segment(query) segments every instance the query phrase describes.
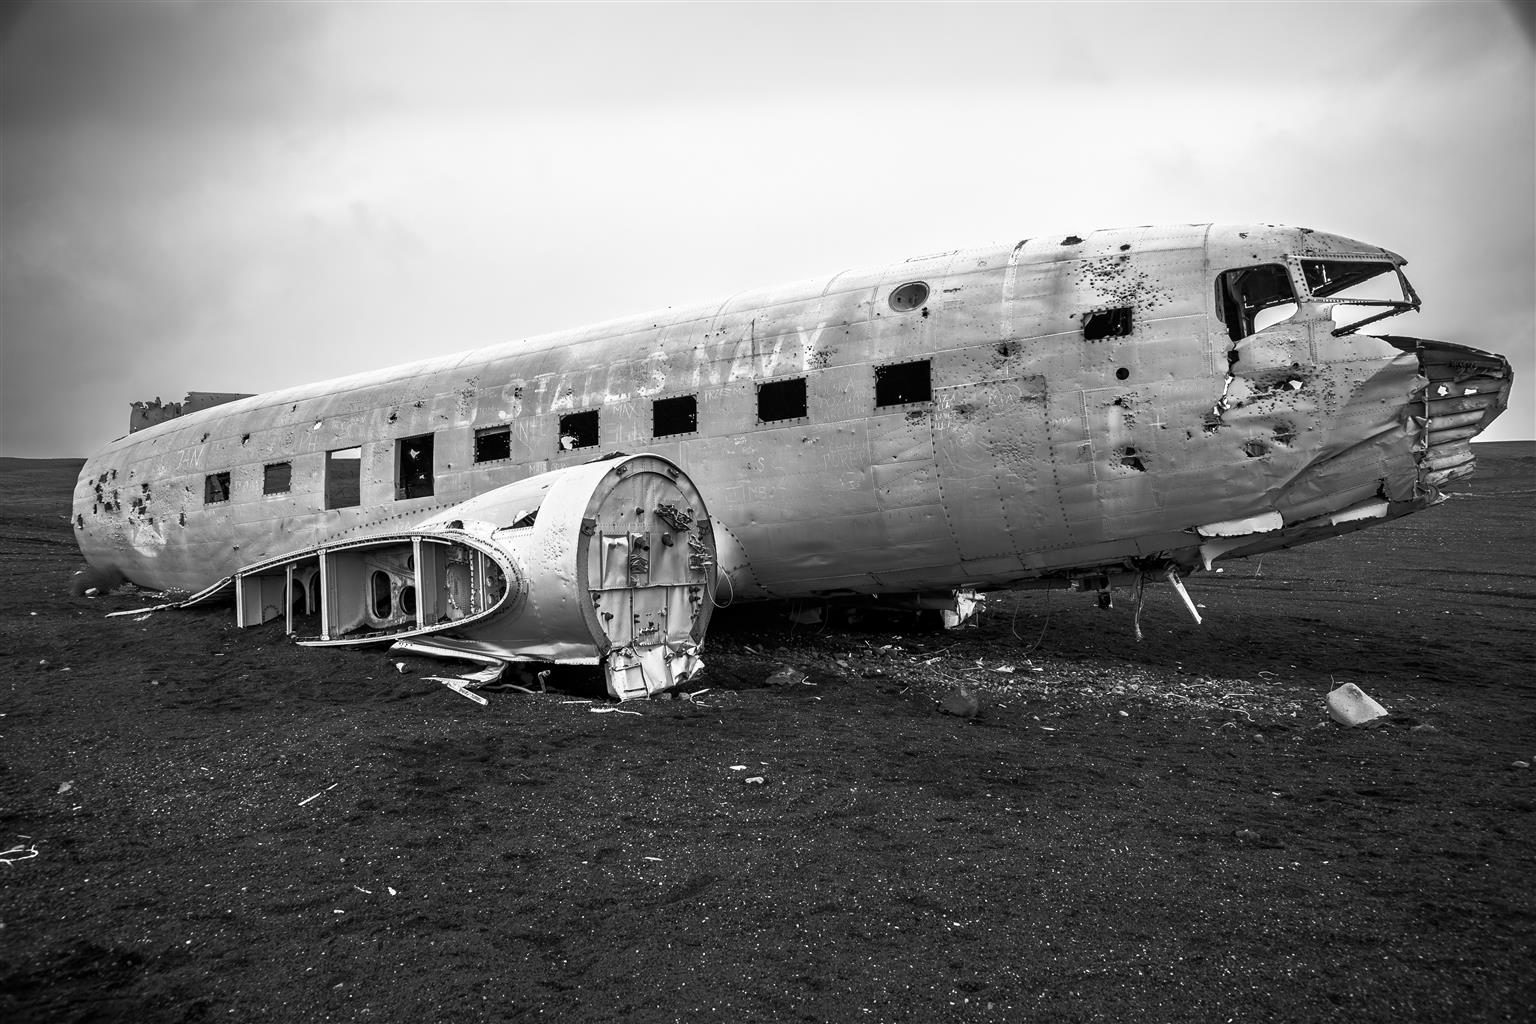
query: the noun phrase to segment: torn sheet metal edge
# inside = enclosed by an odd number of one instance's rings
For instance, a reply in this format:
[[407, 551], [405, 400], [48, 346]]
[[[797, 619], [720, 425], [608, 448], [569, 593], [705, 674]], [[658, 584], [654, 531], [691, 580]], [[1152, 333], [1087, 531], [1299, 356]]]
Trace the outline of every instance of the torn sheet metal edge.
[[434, 642], [412, 639], [397, 641], [390, 646], [389, 651], [416, 654], [432, 657], [472, 661], [488, 665], [500, 665], [505, 663], [505, 659], [478, 651], [461, 649], [440, 641]]
[[456, 693], [481, 705], [488, 705], [488, 699], [478, 694], [472, 692], [469, 688], [471, 684], [464, 679], [453, 677], [446, 677], [428, 676], [423, 678], [429, 681], [439, 682]]
[[1276, 531], [1284, 526], [1283, 519], [1279, 512], [1271, 511], [1256, 516], [1207, 524], [1195, 527], [1196, 531], [1201, 537], [1232, 537]]
[[1339, 525], [1345, 523], [1370, 519], [1385, 518], [1389, 512], [1389, 503], [1383, 500], [1366, 502], [1333, 514], [1329, 518], [1332, 525]]

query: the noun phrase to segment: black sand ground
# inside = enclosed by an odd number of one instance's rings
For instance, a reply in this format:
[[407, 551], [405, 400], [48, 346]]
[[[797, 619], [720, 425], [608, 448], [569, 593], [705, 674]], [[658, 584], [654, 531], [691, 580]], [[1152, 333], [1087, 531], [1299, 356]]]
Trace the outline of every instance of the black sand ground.
[[[0, 463], [0, 664], [0, 849], [16, 847], [0, 866], [0, 1021], [990, 1021], [1531, 1021], [1536, 997], [1536, 770], [1512, 766], [1536, 758], [1536, 444], [1480, 445], [1481, 475], [1442, 507], [1391, 525], [1191, 579], [1208, 621], [1196, 628], [1166, 592], [1149, 601], [1144, 644], [1131, 641], [1129, 614], [1063, 595], [998, 596], [982, 628], [957, 634], [779, 628], [751, 612], [717, 624], [700, 702], [574, 703], [582, 695], [494, 693], [482, 708], [425, 679], [429, 662], [295, 648], [269, 630], [235, 631], [228, 609], [105, 620], [103, 612], [147, 603], [142, 596], [70, 597], [70, 574], [80, 565], [65, 514], [77, 461]], [[1326, 723], [1320, 699], [1333, 682], [1354, 681], [1394, 712], [1381, 729], [1348, 731]], [[976, 723], [937, 714], [935, 703], [960, 679], [973, 680], [984, 710]], [[814, 685], [763, 686], [782, 663], [804, 670]]]

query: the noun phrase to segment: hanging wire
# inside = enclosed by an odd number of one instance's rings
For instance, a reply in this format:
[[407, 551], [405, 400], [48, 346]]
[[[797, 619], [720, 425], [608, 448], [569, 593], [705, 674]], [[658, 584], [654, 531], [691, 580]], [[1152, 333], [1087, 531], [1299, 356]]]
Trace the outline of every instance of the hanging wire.
[[[1024, 649], [1021, 653], [1026, 655], [1038, 649], [1043, 641], [1050, 623], [1052, 614], [1052, 600], [1055, 588], [1047, 588], [1046, 616], [1039, 635], [1033, 644]], [[1015, 606], [1013, 618], [1010, 624], [1010, 631], [1016, 640], [1023, 641], [1017, 632], [1015, 626], [1019, 611], [1021, 606], [1017, 599], [1017, 593], [1015, 593]]]
[[712, 605], [717, 609], [722, 609], [730, 607], [734, 602], [734, 589], [728, 572], [719, 572], [717, 577], [724, 581], [730, 589], [731, 593], [724, 604], [718, 603], [713, 592], [710, 596]]

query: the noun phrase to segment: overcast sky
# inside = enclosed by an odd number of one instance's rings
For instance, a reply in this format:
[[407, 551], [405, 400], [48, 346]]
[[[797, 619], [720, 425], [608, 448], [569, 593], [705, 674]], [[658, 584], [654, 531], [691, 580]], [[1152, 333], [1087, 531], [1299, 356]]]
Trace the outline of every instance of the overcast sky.
[[126, 431], [130, 401], [197, 390], [256, 392], [924, 253], [1053, 233], [1162, 222], [1261, 221], [1310, 226], [1381, 244], [1405, 255], [1425, 312], [1391, 321], [1389, 330], [1495, 349], [1515, 361], [1518, 397], [1485, 439], [1536, 437], [1536, 71], [1529, 25], [1502, 3], [1401, 4], [575, 5], [59, 1], [4, 11], [0, 72], [0, 340], [3, 344], [0, 448], [6, 456], [83, 456]]

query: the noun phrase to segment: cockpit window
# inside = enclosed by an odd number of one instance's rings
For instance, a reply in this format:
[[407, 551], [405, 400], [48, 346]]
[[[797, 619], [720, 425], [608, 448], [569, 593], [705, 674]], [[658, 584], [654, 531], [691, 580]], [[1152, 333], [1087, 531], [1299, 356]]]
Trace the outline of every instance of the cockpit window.
[[1366, 262], [1327, 260], [1301, 260], [1307, 288], [1313, 296], [1319, 298], [1335, 295], [1381, 275], [1394, 272], [1395, 268], [1391, 262]]
[[[1390, 261], [1302, 259], [1301, 264], [1305, 284], [1314, 299], [1329, 299], [1334, 305], [1333, 318], [1337, 326], [1334, 336], [1353, 333], [1367, 324], [1404, 312], [1419, 309], [1420, 300], [1398, 265]], [[1369, 313], [1370, 307], [1386, 307], [1379, 312]]]
[[1296, 302], [1296, 295], [1285, 267], [1277, 263], [1226, 271], [1216, 279], [1216, 306], [1219, 318], [1227, 326], [1230, 338], [1235, 342], [1256, 332], [1255, 320], [1263, 310]]

